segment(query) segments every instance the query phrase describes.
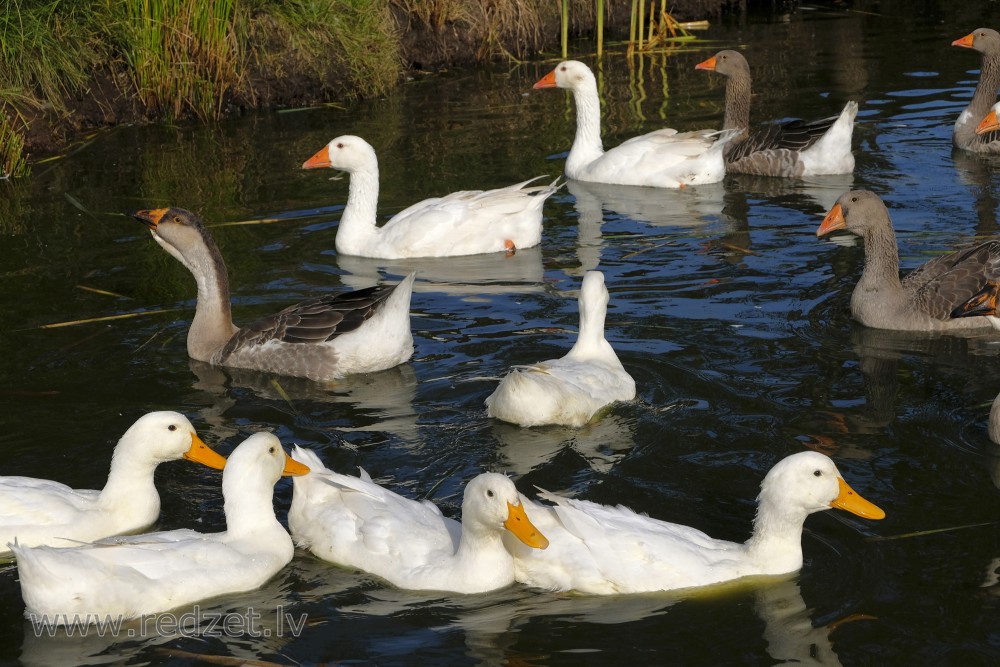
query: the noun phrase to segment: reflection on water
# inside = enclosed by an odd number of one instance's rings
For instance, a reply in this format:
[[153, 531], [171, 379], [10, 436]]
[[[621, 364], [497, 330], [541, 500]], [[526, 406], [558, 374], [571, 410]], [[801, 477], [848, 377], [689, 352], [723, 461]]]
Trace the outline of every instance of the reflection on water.
[[343, 282], [353, 289], [360, 289], [382, 282], [384, 273], [394, 278], [416, 272], [415, 292], [433, 292], [459, 296], [532, 292], [541, 292], [544, 279], [541, 248], [537, 246], [529, 249], [519, 249], [512, 257], [502, 253], [459, 256], [443, 261], [439, 258], [416, 258], [396, 260], [375, 259], [344, 255], [336, 256], [337, 266], [344, 271]]
[[552, 460], [563, 450], [570, 449], [585, 460], [594, 471], [605, 474], [633, 446], [635, 423], [626, 416], [614, 414], [607, 414], [578, 429], [560, 427], [524, 428], [493, 419], [491, 433], [498, 443], [498, 451], [501, 469], [517, 478]]

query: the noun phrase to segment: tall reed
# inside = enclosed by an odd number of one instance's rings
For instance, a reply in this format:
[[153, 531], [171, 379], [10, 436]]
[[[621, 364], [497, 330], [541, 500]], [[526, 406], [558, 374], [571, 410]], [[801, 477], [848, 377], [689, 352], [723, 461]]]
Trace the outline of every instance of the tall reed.
[[240, 85], [240, 75], [233, 25], [235, 0], [135, 0], [126, 3], [125, 26], [129, 37], [125, 47], [125, 56], [130, 65], [139, 96], [144, 105], [173, 117], [178, 117], [189, 111], [202, 118], [217, 118], [221, 113], [226, 92]]

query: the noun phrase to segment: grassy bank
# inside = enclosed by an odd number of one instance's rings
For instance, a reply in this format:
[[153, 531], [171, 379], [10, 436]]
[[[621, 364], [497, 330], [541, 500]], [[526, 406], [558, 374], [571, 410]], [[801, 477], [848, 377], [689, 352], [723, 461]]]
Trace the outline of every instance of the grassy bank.
[[[521, 58], [559, 41], [560, 3], [552, 0], [205, 0], [196, 3], [183, 0], [8, 0], [0, 11], [0, 178], [26, 176], [31, 166], [26, 151], [51, 152], [83, 129], [144, 120], [185, 118], [216, 119], [240, 109], [312, 104], [333, 99], [380, 94], [398, 82], [405, 67], [431, 66], [498, 56]], [[593, 0], [569, 0], [570, 34], [592, 31], [596, 20]], [[627, 23], [630, 0], [605, 0], [607, 14]], [[688, 0], [702, 7], [707, 0]]]

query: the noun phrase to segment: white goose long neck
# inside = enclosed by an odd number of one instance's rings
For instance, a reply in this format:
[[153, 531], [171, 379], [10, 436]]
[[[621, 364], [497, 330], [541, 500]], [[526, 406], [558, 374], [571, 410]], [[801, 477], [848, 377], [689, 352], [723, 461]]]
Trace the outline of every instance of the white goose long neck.
[[591, 77], [572, 89], [577, 115], [577, 124], [575, 138], [566, 162], [565, 171], [570, 178], [577, 178], [582, 170], [592, 162], [604, 154], [600, 131], [600, 102], [595, 78]]
[[379, 230], [376, 225], [377, 207], [379, 191], [379, 172], [377, 162], [373, 161], [371, 164], [356, 168], [350, 172], [350, 179], [348, 199], [336, 235], [335, 246], [338, 253], [353, 255], [362, 255], [364, 248], [375, 241], [379, 234]]

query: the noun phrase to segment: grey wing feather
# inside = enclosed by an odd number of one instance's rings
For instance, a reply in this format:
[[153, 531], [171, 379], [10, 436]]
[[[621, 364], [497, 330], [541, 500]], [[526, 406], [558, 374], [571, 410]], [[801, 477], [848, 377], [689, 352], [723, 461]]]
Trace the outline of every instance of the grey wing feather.
[[1000, 241], [990, 241], [956, 251], [929, 261], [906, 276], [902, 283], [905, 290], [911, 293], [930, 315], [939, 319], [948, 319], [955, 307], [964, 303], [981, 291], [988, 281], [1000, 279]]
[[839, 115], [813, 121], [793, 120], [781, 123], [773, 123], [751, 130], [748, 137], [741, 141], [730, 142], [726, 150], [726, 162], [735, 162], [759, 151], [776, 150], [802, 151], [818, 141], [832, 126], [838, 120]]
[[326, 342], [338, 336], [355, 330], [371, 317], [392, 293], [398, 285], [380, 285], [360, 290], [310, 299], [289, 307], [276, 314], [258, 319], [238, 331], [229, 341], [220, 353], [220, 358], [224, 359], [237, 350], [246, 346], [259, 345], [272, 341], [294, 344], [318, 344]]

